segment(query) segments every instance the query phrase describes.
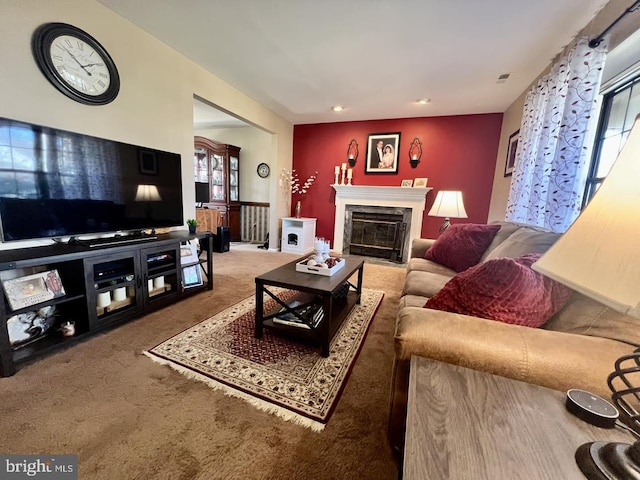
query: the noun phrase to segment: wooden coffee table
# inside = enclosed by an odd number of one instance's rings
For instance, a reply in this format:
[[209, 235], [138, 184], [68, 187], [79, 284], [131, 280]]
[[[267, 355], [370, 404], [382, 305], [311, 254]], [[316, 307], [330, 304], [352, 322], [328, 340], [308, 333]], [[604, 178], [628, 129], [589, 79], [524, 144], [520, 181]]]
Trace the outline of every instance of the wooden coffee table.
[[[364, 259], [361, 257], [351, 256], [342, 260], [347, 263], [331, 276], [325, 276], [296, 271], [295, 266], [299, 259], [256, 277], [255, 338], [261, 338], [265, 327], [285, 335], [320, 343], [323, 357], [328, 357], [331, 340], [344, 320], [355, 304], [359, 304], [361, 299]], [[273, 319], [284, 310], [293, 314], [311, 303], [321, 305], [324, 312], [323, 318], [316, 327], [304, 328], [275, 323]], [[296, 296], [304, 304], [295, 308], [290, 308], [291, 299], [283, 301], [267, 288], [269, 286], [286, 288], [298, 292]], [[264, 312], [263, 297], [265, 293], [277, 302], [277, 308], [269, 312]], [[349, 280], [357, 270], [358, 274], [355, 286]]]

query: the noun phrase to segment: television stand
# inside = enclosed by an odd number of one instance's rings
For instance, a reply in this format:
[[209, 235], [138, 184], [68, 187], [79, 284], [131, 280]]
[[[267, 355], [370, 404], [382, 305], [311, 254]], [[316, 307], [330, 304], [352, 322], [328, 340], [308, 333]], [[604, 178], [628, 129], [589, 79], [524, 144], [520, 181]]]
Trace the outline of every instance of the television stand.
[[[93, 335], [147, 314], [207, 289], [213, 289], [213, 235], [210, 231], [188, 234], [185, 230], [156, 235], [156, 239], [134, 235], [99, 239], [102, 243], [112, 241], [118, 244], [93, 249], [76, 241], [72, 244], [58, 244], [0, 251], [0, 283], [12, 282], [18, 287], [7, 292], [5, 288], [0, 288], [0, 377], [13, 375], [19, 365], [57, 349], [65, 348]], [[24, 314], [32, 314], [47, 306], [55, 307], [55, 314], [48, 330], [30, 332], [17, 316]], [[186, 262], [185, 250], [192, 256], [194, 247], [185, 243], [197, 240], [201, 246], [201, 255]], [[50, 285], [64, 289], [61, 295], [42, 295], [41, 284]], [[65, 335], [63, 325], [67, 322], [75, 322], [75, 330], [71, 337]], [[33, 295], [28, 285], [37, 285]], [[198, 281], [186, 281], [194, 276]], [[29, 279], [34, 274], [39, 280]]]
[[111, 237], [96, 238], [88, 239], [79, 239], [75, 237], [71, 237], [68, 242], [71, 245], [80, 245], [92, 248], [108, 246], [114, 246], [124, 244], [135, 243], [154, 240], [158, 238], [155, 234], [135, 233], [133, 234], [122, 235], [118, 234]]

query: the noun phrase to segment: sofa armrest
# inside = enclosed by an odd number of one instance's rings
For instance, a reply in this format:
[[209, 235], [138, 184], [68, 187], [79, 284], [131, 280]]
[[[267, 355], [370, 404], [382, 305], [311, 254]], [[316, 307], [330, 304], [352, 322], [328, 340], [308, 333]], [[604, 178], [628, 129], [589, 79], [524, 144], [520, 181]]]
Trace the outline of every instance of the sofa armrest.
[[411, 254], [410, 258], [423, 258], [426, 252], [433, 243], [435, 243], [435, 239], [417, 238], [412, 241], [411, 250]]
[[562, 391], [572, 388], [581, 388], [610, 399], [611, 393], [607, 385], [607, 375], [613, 371], [615, 359], [633, 352], [634, 346], [614, 340], [527, 327], [419, 307], [405, 307], [399, 311], [394, 342], [397, 360], [408, 360], [411, 355], [418, 355]]

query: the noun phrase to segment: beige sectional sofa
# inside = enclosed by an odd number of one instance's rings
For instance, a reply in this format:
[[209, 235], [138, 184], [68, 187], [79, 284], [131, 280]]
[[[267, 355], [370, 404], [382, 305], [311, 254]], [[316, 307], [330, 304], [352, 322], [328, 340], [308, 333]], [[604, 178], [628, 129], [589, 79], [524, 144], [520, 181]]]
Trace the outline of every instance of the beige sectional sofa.
[[[413, 242], [404, 288], [396, 321], [394, 362], [389, 429], [389, 438], [392, 446], [401, 451], [404, 436], [409, 367], [412, 354], [471, 368], [563, 391], [573, 388], [581, 388], [611, 398], [606, 381], [616, 359], [633, 351], [640, 342], [640, 329], [637, 320], [618, 313], [574, 291], [566, 305], [539, 329], [425, 308], [426, 301], [441, 289], [457, 273], [443, 265], [424, 259], [425, 252], [436, 240], [418, 239]], [[547, 230], [518, 223], [499, 222], [501, 227], [484, 253], [481, 261], [502, 257], [512, 258], [529, 253], [544, 253], [559, 235]]]

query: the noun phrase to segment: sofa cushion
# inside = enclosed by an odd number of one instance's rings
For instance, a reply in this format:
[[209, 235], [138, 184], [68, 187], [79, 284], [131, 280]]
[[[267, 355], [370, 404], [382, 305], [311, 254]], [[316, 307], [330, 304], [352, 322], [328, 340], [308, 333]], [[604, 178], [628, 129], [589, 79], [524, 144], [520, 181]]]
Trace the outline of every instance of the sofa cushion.
[[640, 328], [638, 328], [638, 320], [628, 315], [616, 311], [575, 291], [565, 306], [544, 325], [545, 329], [583, 335], [593, 336], [617, 340], [635, 346], [640, 346]]
[[522, 227], [517, 230], [487, 255], [485, 261], [503, 257], [514, 258], [533, 253], [544, 253], [554, 244], [561, 234], [549, 231], [543, 229], [539, 230], [527, 227]]
[[425, 259], [439, 263], [456, 271], [461, 272], [472, 266], [477, 264], [496, 234], [500, 229], [500, 225], [468, 224], [457, 224], [450, 227], [442, 233], [432, 246], [425, 252]]
[[457, 272], [445, 266], [435, 262], [421, 258], [412, 258], [407, 262], [407, 266], [406, 268], [407, 272], [415, 271], [419, 271], [430, 272], [442, 275], [446, 275], [452, 278]]
[[496, 221], [491, 224], [496, 224], [500, 226], [500, 230], [496, 234], [492, 240], [488, 247], [482, 256], [481, 261], [484, 261], [491, 251], [492, 251], [509, 237], [509, 236], [522, 227], [520, 223], [501, 221]]
[[572, 290], [565, 286], [529, 268], [541, 255], [537, 254], [530, 254], [515, 259], [501, 258], [486, 261], [457, 275], [436, 294], [426, 302], [425, 307], [468, 315], [531, 327], [539, 327], [560, 310], [570, 297]]
[[418, 307], [422, 308], [429, 297], [422, 296], [410, 295], [403, 295], [400, 299], [398, 309], [400, 310], [406, 307]]
[[455, 276], [455, 271], [450, 275], [416, 270], [407, 273], [402, 294], [405, 295], [415, 295], [430, 298], [438, 292]]

